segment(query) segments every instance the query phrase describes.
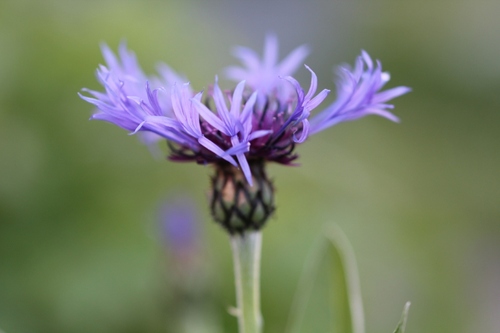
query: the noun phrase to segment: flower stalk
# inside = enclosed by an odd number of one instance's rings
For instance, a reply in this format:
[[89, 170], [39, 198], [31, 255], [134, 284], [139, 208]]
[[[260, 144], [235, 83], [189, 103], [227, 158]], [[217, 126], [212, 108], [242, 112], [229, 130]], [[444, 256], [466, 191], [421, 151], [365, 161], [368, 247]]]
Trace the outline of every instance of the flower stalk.
[[262, 235], [260, 231], [250, 231], [242, 234], [238, 234], [231, 236], [231, 242], [233, 254], [237, 304], [237, 308], [234, 313], [238, 320], [239, 333], [262, 333], [263, 321], [260, 306], [260, 263], [261, 257]]

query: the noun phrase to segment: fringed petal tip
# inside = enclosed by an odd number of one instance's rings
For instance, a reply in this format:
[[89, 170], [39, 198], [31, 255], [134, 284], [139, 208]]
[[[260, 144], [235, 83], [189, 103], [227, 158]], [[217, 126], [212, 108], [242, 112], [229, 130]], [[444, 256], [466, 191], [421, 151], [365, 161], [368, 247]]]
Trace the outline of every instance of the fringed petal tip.
[[382, 91], [383, 86], [391, 79], [389, 73], [382, 71], [382, 66], [379, 60], [374, 62], [367, 52], [362, 50], [361, 55], [357, 57], [354, 68], [346, 66], [339, 67], [338, 72], [339, 78], [337, 82], [337, 100], [317, 115], [311, 121], [311, 135], [342, 122], [358, 119], [371, 114], [378, 115], [388, 119], [394, 122], [400, 122], [399, 118], [386, 110], [394, 108], [392, 104], [387, 104], [388, 101], [412, 91], [409, 87], [401, 86]]

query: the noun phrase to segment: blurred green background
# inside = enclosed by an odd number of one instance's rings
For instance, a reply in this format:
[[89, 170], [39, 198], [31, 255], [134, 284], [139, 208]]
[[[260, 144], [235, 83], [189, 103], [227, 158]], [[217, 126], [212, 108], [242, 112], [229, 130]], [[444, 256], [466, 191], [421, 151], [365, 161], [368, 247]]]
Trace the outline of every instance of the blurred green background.
[[[82, 87], [100, 89], [93, 72], [102, 59], [98, 43], [107, 42], [114, 50], [123, 38], [136, 53], [145, 71], [151, 74], [159, 60], [186, 74], [197, 91], [206, 87], [225, 66], [237, 63], [229, 54], [233, 45], [245, 45], [261, 51], [265, 33], [274, 31], [280, 38], [282, 56], [304, 42], [314, 49], [307, 62], [318, 74], [321, 88], [333, 88], [331, 68], [344, 62], [352, 63], [362, 48], [380, 60], [393, 77], [389, 86], [408, 85], [414, 92], [394, 101], [401, 125], [374, 117], [340, 125], [311, 138], [299, 147], [301, 167], [270, 166], [277, 189], [278, 211], [264, 232], [262, 295], [266, 332], [283, 332], [294, 291], [305, 260], [313, 244], [328, 223], [338, 223], [352, 242], [358, 259], [368, 332], [393, 332], [405, 301], [412, 301], [407, 332], [500, 332], [500, 127], [500, 2], [491, 0], [385, 1], [277, 1], [65, 1], [1, 0], [0, 5], [0, 329], [6, 333], [173, 332], [172, 297], [175, 288], [155, 211], [163, 200], [178, 192], [194, 197], [202, 217], [204, 280], [212, 323], [221, 332], [236, 332], [236, 321], [225, 310], [235, 303], [230, 248], [226, 234], [209, 220], [206, 197], [211, 167], [172, 163], [154, 156], [135, 138], [111, 124], [88, 121], [93, 107], [76, 96]], [[331, 318], [321, 296], [326, 287], [326, 267], [308, 308], [302, 332], [326, 332]], [[309, 74], [302, 68], [296, 78], [307, 84]]]

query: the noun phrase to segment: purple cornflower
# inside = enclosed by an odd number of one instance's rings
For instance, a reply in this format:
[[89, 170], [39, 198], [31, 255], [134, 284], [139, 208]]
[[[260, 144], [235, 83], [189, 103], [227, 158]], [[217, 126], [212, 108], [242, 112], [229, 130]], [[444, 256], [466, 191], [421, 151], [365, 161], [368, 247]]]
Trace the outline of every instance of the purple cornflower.
[[[239, 81], [233, 93], [221, 91], [216, 80], [214, 87], [208, 92], [202, 104], [202, 93], [195, 94], [184, 79], [164, 64], [159, 68], [160, 77], [147, 77], [138, 65], [135, 55], [126, 48], [125, 43], [120, 46], [118, 58], [106, 45], [102, 49], [107, 66], [100, 66], [97, 71], [98, 81], [106, 88], [104, 93], [85, 89], [92, 97], [80, 96], [97, 107], [97, 112], [90, 118], [111, 122], [133, 133], [142, 132], [149, 134], [148, 142], [162, 137], [170, 141], [172, 150], [170, 158], [177, 161], [195, 160], [199, 163], [217, 163], [223, 160], [241, 168], [248, 182], [253, 183], [247, 159], [260, 159], [288, 164], [298, 157], [293, 152], [296, 143], [303, 143], [308, 136], [340, 122], [357, 119], [370, 114], [376, 114], [397, 122], [397, 117], [386, 110], [393, 106], [384, 103], [409, 91], [408, 87], [399, 87], [380, 92], [390, 75], [382, 71], [380, 61], [375, 66], [367, 53], [363, 51], [356, 61], [355, 68], [340, 67], [337, 88], [338, 93], [337, 100], [309, 120], [310, 114], [326, 97], [329, 91], [325, 89], [315, 96], [317, 88], [317, 77], [313, 70], [306, 66], [311, 74], [311, 83], [306, 95], [298, 82], [291, 77], [309, 52], [304, 45], [296, 49], [280, 63], [278, 63], [278, 46], [275, 36], [267, 36], [263, 60], [252, 50], [241, 47], [235, 49], [236, 55], [246, 67], [231, 67], [226, 70], [227, 77]], [[228, 109], [226, 98], [231, 105]]]
[[[329, 90], [324, 89], [317, 93], [317, 77], [313, 70], [305, 65], [312, 77], [307, 91], [291, 75], [298, 69], [309, 52], [305, 45], [293, 50], [283, 61], [278, 62], [278, 43], [276, 37], [272, 35], [266, 38], [263, 58], [253, 51], [243, 47], [236, 48], [234, 52], [244, 67], [228, 67], [225, 72], [228, 78], [237, 82], [235, 88], [227, 91], [221, 90], [216, 76], [215, 82], [205, 93], [193, 91], [184, 78], [165, 65], [158, 67], [159, 76], [146, 76], [138, 65], [135, 55], [127, 49], [125, 44], [120, 45], [118, 57], [105, 45], [102, 49], [107, 67], [102, 65], [97, 69], [97, 78], [104, 88], [104, 92], [83, 89], [92, 96], [79, 96], [97, 107], [97, 112], [90, 118], [111, 122], [135, 134], [146, 134], [142, 141], [152, 142], [162, 138], [167, 140], [171, 151], [169, 158], [175, 161], [194, 161], [201, 164], [214, 164], [218, 167], [213, 182], [212, 211], [222, 210], [226, 224], [231, 218], [231, 213], [240, 216], [252, 215], [243, 223], [259, 228], [261, 222], [255, 222], [255, 213], [264, 216], [263, 222], [275, 209], [272, 203], [259, 210], [259, 203], [245, 207], [245, 213], [220, 203], [232, 197], [234, 201], [245, 202], [252, 198], [259, 202], [272, 197], [273, 188], [263, 169], [264, 162], [269, 161], [289, 165], [298, 157], [294, 152], [295, 144], [304, 142], [309, 136], [341, 122], [353, 120], [372, 114], [379, 115], [395, 122], [399, 119], [387, 110], [393, 108], [387, 101], [411, 91], [406, 86], [380, 91], [389, 80], [389, 73], [383, 72], [379, 60], [375, 64], [365, 51], [357, 58], [354, 69], [344, 66], [338, 69], [337, 99], [314, 116], [310, 115], [327, 97]], [[241, 173], [247, 184], [251, 186], [258, 180], [258, 189], [253, 192], [243, 184], [236, 170]]]

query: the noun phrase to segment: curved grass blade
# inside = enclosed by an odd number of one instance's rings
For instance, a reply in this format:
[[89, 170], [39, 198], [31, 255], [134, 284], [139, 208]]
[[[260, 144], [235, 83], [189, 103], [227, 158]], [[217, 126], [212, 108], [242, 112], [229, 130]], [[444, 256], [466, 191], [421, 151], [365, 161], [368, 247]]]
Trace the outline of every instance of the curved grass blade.
[[[339, 323], [343, 326], [342, 332], [361, 333], [365, 333], [365, 328], [364, 315], [359, 276], [357, 265], [353, 249], [345, 234], [337, 225], [333, 225], [327, 232], [326, 235], [330, 245], [329, 249], [333, 260], [333, 274], [337, 274], [337, 278], [332, 280], [332, 289], [333, 293], [332, 302], [335, 310], [340, 312], [344, 320]], [[339, 304], [342, 294], [344, 298], [343, 304]]]
[[364, 317], [357, 266], [352, 248], [346, 237], [339, 227], [335, 226], [326, 230], [325, 236], [318, 240], [308, 256], [305, 264], [291, 308], [285, 333], [299, 333], [314, 283], [319, 273], [323, 260], [327, 257], [332, 265], [332, 274], [330, 282], [332, 293], [332, 316], [334, 327], [334, 332], [351, 333], [364, 333]]
[[394, 333], [404, 333], [406, 325], [408, 314], [411, 303], [409, 302], [407, 302], [404, 307], [402, 315], [400, 320], [395, 330], [394, 329]]

